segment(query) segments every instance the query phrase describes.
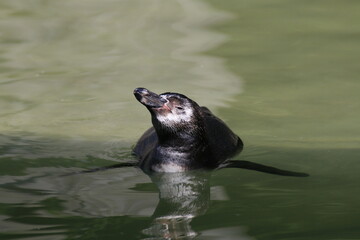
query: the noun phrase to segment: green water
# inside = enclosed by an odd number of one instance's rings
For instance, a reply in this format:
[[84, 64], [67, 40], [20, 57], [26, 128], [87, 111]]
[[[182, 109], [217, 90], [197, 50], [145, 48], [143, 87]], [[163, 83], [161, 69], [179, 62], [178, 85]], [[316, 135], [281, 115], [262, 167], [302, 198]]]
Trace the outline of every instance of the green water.
[[[360, 239], [360, 176], [360, 127], [359, 68], [360, 56], [360, 3], [356, 1], [263, 1], [138, 0], [105, 1], [82, 0], [76, 1], [4, 0], [0, 2], [0, 239], [7, 239], [272, 239]], [[150, 125], [149, 113], [132, 97], [132, 89], [141, 86], [157, 92], [173, 91], [180, 92], [207, 106], [228, 124], [245, 141], [245, 150], [236, 158], [311, 174], [309, 178], [289, 178], [239, 169], [226, 169], [209, 173], [198, 172], [149, 176], [134, 168], [115, 169], [85, 174], [62, 176], [73, 171], [133, 160], [130, 148]]]

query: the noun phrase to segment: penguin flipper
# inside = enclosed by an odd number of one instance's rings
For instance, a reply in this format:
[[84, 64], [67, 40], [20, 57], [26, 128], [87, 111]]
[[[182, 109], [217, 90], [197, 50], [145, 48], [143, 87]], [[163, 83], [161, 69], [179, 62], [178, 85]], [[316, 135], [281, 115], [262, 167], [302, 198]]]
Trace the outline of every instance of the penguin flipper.
[[279, 169], [274, 167], [264, 165], [248, 161], [240, 160], [228, 160], [220, 165], [217, 169], [228, 168], [240, 168], [257, 171], [272, 174], [284, 176], [301, 177], [308, 177], [309, 175], [310, 174], [299, 172], [297, 172]]

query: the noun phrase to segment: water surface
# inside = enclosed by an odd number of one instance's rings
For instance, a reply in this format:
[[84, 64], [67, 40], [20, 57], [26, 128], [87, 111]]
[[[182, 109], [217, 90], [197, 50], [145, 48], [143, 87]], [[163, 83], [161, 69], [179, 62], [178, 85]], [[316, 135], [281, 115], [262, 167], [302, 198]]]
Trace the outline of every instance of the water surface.
[[[359, 239], [360, 205], [359, 177], [360, 139], [359, 66], [360, 47], [359, 42], [360, 4], [356, 1], [326, 1], [295, 2], [273, 1], [155, 1], [75, 1], [5, 0], [0, 3], [0, 233], [1, 239], [257, 239]], [[140, 85], [157, 92], [174, 91], [180, 92], [207, 106], [227, 123], [245, 141], [245, 150], [237, 158], [287, 169], [311, 173], [309, 178], [289, 178], [239, 169], [226, 169], [209, 173], [197, 172], [148, 176], [136, 168], [113, 169], [86, 174], [62, 176], [75, 171], [132, 160], [131, 147], [139, 136], [150, 126], [150, 116], [132, 95], [132, 90]]]

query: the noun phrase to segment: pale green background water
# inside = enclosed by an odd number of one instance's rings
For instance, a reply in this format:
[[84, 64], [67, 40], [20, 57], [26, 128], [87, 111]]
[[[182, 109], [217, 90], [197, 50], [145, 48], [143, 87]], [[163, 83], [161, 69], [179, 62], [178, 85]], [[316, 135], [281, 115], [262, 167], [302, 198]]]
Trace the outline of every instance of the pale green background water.
[[[104, 1], [82, 0], [73, 1], [1, 0], [0, 6], [0, 239], [142, 239], [165, 236], [158, 221], [169, 221], [168, 211], [183, 209], [174, 203], [169, 205], [166, 196], [174, 196], [178, 199], [200, 199], [194, 207], [183, 207], [193, 216], [177, 222], [170, 233], [202, 239], [360, 239], [360, 192], [359, 187], [360, 123], [360, 65], [360, 1], [248, 1], [152, 0]], [[215, 172], [209, 177], [194, 175], [164, 176], [160, 179], [151, 179], [139, 170], [128, 168], [64, 177], [59, 175], [76, 170], [131, 160], [131, 146], [150, 125], [149, 113], [132, 97], [132, 90], [140, 85], [157, 92], [172, 91], [180, 92], [209, 107], [231, 127], [245, 141], [245, 150], [237, 158], [293, 170], [309, 172], [310, 178], [288, 178], [238, 169], [228, 169]], [[164, 181], [180, 187], [183, 182], [194, 188], [177, 195], [163, 185]]]

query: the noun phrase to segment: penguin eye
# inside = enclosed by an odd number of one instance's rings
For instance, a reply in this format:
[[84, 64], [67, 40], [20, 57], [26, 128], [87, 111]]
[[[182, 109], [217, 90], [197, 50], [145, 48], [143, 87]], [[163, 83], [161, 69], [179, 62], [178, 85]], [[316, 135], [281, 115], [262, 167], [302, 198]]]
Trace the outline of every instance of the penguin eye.
[[184, 109], [182, 107], [176, 106], [177, 109], [182, 110]]

